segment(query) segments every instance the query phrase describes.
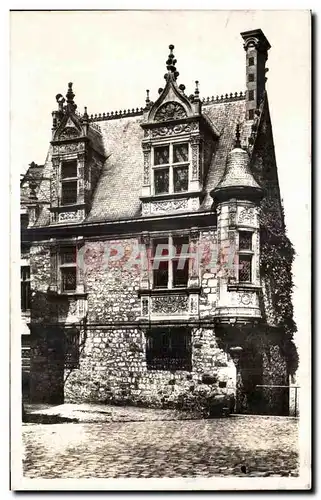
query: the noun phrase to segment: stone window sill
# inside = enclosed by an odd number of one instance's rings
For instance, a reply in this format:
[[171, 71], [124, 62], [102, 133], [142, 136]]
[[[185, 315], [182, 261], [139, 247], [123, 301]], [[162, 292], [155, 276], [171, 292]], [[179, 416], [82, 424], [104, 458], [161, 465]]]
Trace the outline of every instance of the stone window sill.
[[257, 291], [261, 290], [261, 286], [256, 285], [252, 283], [236, 282], [235, 283], [231, 283], [227, 285], [228, 292], [229, 291], [237, 291], [244, 290], [253, 291]]
[[201, 289], [201, 287], [197, 287], [191, 288], [193, 287], [186, 288], [188, 287], [184, 287], [180, 288], [174, 288], [170, 289], [166, 288], [148, 289], [140, 289], [138, 290], [138, 294], [139, 296], [144, 295], [156, 295], [160, 294], [161, 295], [168, 294], [168, 295], [172, 294], [177, 295], [181, 294], [200, 293]]
[[186, 198], [193, 197], [197, 196], [200, 197], [204, 194], [203, 193], [202, 191], [184, 191], [180, 192], [168, 193], [161, 194], [157, 194], [145, 196], [141, 196], [139, 200], [146, 202], [150, 201], [163, 200], [168, 200], [180, 198]]

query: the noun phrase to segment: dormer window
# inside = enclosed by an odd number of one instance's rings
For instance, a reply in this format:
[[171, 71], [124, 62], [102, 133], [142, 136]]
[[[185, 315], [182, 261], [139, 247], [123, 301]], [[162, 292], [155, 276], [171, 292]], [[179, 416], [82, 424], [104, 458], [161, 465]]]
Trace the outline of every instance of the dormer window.
[[189, 175], [189, 144], [185, 142], [183, 143], [171, 143], [167, 145], [154, 147], [153, 162], [154, 195], [170, 193], [175, 193], [188, 191]]
[[77, 161], [76, 159], [71, 161], [66, 161], [62, 162], [61, 169], [61, 205], [69, 205], [77, 203], [78, 189]]

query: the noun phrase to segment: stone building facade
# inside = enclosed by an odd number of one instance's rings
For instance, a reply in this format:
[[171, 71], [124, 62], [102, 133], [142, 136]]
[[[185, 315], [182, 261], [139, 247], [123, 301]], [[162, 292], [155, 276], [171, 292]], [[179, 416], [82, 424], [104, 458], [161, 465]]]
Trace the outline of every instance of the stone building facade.
[[22, 225], [22, 247], [30, 269], [30, 301], [27, 320], [30, 331], [30, 366], [29, 397], [33, 402], [110, 402], [165, 407], [197, 408], [220, 404], [235, 411], [286, 414], [288, 406], [287, 390], [289, 373], [286, 355], [284, 322], [276, 307], [273, 278], [267, 273], [262, 274], [260, 243], [264, 221], [272, 219], [274, 227], [286, 239], [265, 81], [265, 65], [270, 44], [260, 29], [243, 33], [247, 91], [214, 98], [201, 99], [197, 81], [194, 93], [188, 96], [184, 85], [178, 83], [178, 73], [172, 45], [166, 64], [165, 87], [159, 89], [155, 101], [150, 100], [148, 91], [144, 108], [89, 116], [86, 107], [83, 115], [78, 113], [71, 82], [65, 98], [60, 94], [56, 95], [57, 109], [52, 114], [52, 138], [44, 166], [32, 165], [22, 181], [22, 212], [27, 214], [27, 223]]

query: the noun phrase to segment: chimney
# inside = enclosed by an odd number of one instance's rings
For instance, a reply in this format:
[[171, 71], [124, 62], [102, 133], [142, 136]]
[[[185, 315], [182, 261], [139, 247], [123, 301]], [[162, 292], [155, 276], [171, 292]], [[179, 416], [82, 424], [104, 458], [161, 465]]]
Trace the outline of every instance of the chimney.
[[267, 71], [265, 66], [268, 56], [268, 51], [271, 47], [267, 39], [261, 29], [257, 29], [241, 33], [241, 35], [244, 41], [244, 48], [246, 52], [246, 72], [247, 98], [246, 107], [247, 119], [250, 120], [254, 119], [255, 111], [259, 106], [264, 95], [266, 78], [265, 75]]

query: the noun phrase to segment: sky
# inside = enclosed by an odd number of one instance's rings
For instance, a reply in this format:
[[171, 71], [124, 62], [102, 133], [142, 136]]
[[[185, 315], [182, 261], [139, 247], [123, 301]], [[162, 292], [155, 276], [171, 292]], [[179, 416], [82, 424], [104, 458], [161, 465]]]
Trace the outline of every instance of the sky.
[[303, 345], [310, 330], [310, 220], [311, 130], [310, 59], [310, 16], [308, 11], [213, 11], [98, 11], [40, 12], [34, 11], [10, 12], [10, 99], [11, 171], [18, 176], [26, 170], [31, 161], [44, 164], [51, 136], [52, 112], [57, 107], [55, 97], [59, 93], [65, 95], [69, 82], [73, 82], [76, 102], [81, 113], [86, 105], [90, 114], [144, 106], [147, 88], [153, 101], [157, 99], [159, 87], [164, 87], [165, 62], [169, 52], [168, 45], [173, 43], [179, 74], [178, 82], [185, 84], [187, 94], [193, 93], [196, 79], [200, 82], [200, 97], [245, 91], [245, 53], [240, 32], [261, 28], [271, 44], [268, 61], [267, 86], [274, 138], [281, 194], [284, 204], [287, 233], [295, 248], [296, 256], [293, 268], [295, 286], [293, 299], [298, 330], [296, 338], [299, 345]]

